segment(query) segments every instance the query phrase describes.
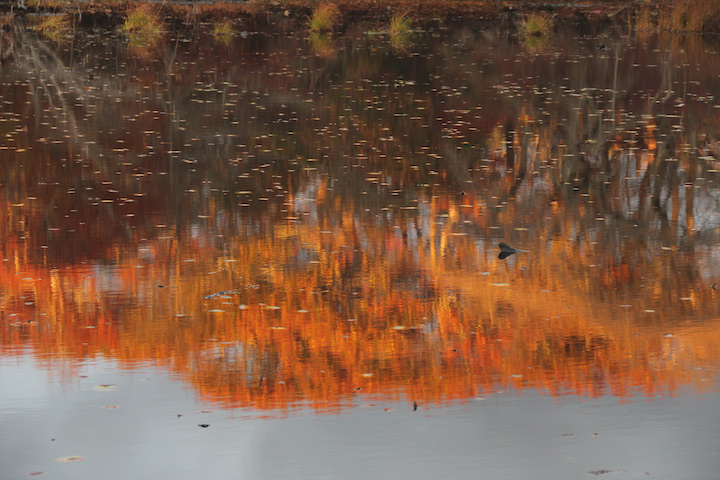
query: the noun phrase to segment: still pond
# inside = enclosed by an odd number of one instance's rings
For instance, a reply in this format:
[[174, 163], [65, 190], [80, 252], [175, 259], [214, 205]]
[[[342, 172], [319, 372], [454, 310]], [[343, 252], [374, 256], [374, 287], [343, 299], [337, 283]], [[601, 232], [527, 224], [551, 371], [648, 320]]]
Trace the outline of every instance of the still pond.
[[18, 26], [2, 30], [3, 61], [0, 73], [0, 478], [105, 479], [534, 479], [629, 478], [718, 480], [720, 461], [720, 40], [638, 32], [621, 25], [558, 27], [553, 37], [522, 39], [506, 24], [442, 24], [396, 39], [357, 25], [333, 37], [314, 36], [280, 20], [271, 27], [247, 23], [232, 38], [216, 39], [203, 26], [144, 45], [134, 45], [111, 28], [81, 28], [69, 39], [54, 41]]

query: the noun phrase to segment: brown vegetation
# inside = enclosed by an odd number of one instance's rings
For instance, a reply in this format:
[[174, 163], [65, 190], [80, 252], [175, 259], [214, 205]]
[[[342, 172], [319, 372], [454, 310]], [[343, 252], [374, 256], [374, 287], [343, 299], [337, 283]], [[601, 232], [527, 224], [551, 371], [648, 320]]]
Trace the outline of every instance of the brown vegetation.
[[657, 6], [643, 6], [638, 8], [635, 14], [635, 26], [638, 31], [659, 31], [687, 33], [705, 33], [718, 31], [720, 23], [720, 2], [703, 0], [680, 0]]
[[311, 33], [320, 34], [332, 32], [336, 28], [341, 15], [340, 11], [336, 5], [332, 3], [323, 3], [314, 9], [308, 21], [308, 28]]
[[71, 32], [71, 24], [69, 15], [65, 14], [56, 14], [54, 15], [49, 15], [37, 18], [31, 28], [46, 37], [56, 42], [60, 40]]
[[720, 17], [720, 2], [704, 0], [680, 0], [669, 5], [663, 10], [663, 14], [660, 19], [660, 28], [666, 30], [696, 32], [703, 32], [717, 27], [717, 22]]
[[[540, 7], [566, 18], [582, 17], [599, 19], [613, 17], [626, 7], [625, 3], [609, 3], [600, 5], [546, 6], [537, 2], [508, 5], [501, 2], [480, 2], [472, 0], [445, 0], [441, 2], [419, 2], [412, 0], [391, 0], [387, 2], [376, 2], [369, 0], [338, 0], [323, 3], [332, 6], [337, 15], [341, 15], [348, 20], [374, 20], [386, 18], [388, 9], [398, 12], [412, 12], [413, 20], [417, 22], [443, 20], [476, 19], [493, 19], [505, 15], [533, 11]], [[251, 18], [267, 21], [267, 15], [286, 16], [295, 21], [305, 23], [312, 12], [319, 9], [318, 2], [307, 0], [283, 0], [279, 2], [263, 2], [259, 0], [252, 0], [240, 3], [219, 2], [184, 5], [175, 4], [171, 2], [162, 4], [162, 18], [170, 23], [183, 22], [210, 21], [215, 22], [225, 19]], [[106, 19], [109, 13], [121, 18], [144, 2], [112, 0], [93, 1], [72, 3], [55, 0], [36, 0], [28, 4], [33, 11], [40, 12], [66, 12], [73, 15], [91, 16], [96, 14]]]

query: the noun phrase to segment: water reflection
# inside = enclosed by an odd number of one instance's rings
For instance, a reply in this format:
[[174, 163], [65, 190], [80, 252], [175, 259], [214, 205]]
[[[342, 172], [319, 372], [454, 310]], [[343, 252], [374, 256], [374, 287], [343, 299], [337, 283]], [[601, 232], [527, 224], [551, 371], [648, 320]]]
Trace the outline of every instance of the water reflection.
[[[250, 33], [226, 44], [195, 38], [162, 39], [141, 55], [112, 32], [79, 33], [74, 44], [56, 48], [18, 28], [14, 29], [12, 66], [0, 71], [2, 144], [0, 154], [3, 222], [0, 226], [2, 324], [0, 346], [3, 356], [28, 347], [59, 376], [73, 370], [55, 366], [103, 356], [128, 366], [150, 361], [184, 379], [204, 398], [232, 407], [279, 408], [301, 403], [324, 409], [349, 403], [358, 392], [425, 403], [464, 399], [502, 388], [539, 388], [553, 395], [658, 395], [688, 383], [703, 389], [720, 357], [717, 300], [713, 274], [719, 267], [718, 108], [714, 80], [720, 72], [720, 61], [699, 38], [670, 42], [654, 37], [638, 39], [616, 30], [598, 32], [608, 49], [596, 49], [597, 40], [565, 28], [544, 48], [527, 48], [501, 30], [467, 27], [436, 35], [416, 36], [400, 50], [387, 39], [351, 29], [344, 38], [308, 40], [303, 32]], [[497, 260], [500, 240], [529, 251]]]

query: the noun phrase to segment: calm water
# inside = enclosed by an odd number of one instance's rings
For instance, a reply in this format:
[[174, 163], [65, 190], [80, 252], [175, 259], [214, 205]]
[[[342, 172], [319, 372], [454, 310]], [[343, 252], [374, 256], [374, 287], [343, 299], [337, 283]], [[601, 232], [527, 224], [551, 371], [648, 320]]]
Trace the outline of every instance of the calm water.
[[[206, 25], [140, 48], [110, 30], [84, 30], [59, 45], [16, 26], [1, 37], [12, 53], [0, 68], [0, 417], [0, 478], [118, 479], [135, 478], [412, 478], [567, 479], [594, 477], [717, 480], [720, 467], [720, 47], [716, 38], [641, 35], [622, 27], [562, 27], [551, 39], [518, 40], [509, 25], [440, 25], [409, 38], [390, 38], [355, 27], [334, 38], [309, 38], [285, 19], [271, 30], [253, 23], [229, 42], [211, 38]], [[521, 251], [499, 259], [501, 241]]]

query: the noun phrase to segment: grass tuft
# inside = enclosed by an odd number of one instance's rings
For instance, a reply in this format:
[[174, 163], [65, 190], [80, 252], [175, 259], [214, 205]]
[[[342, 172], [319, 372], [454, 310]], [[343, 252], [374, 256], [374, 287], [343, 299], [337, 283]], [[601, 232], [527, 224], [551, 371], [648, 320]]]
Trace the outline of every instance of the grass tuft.
[[552, 32], [554, 25], [553, 17], [543, 13], [532, 13], [520, 22], [519, 31], [522, 36], [549, 36]]
[[218, 38], [228, 38], [232, 37], [233, 33], [233, 24], [231, 20], [225, 20], [214, 25], [213, 31], [213, 35]]
[[393, 50], [400, 53], [406, 53], [408, 47], [412, 40], [413, 34], [413, 20], [407, 11], [396, 13], [391, 19], [387, 30], [390, 40], [390, 44]]
[[318, 6], [313, 12], [310, 18], [308, 27], [311, 33], [318, 33], [331, 32], [336, 26], [336, 24], [340, 17], [340, 12], [336, 5], [329, 3], [325, 3]]
[[151, 43], [164, 34], [164, 24], [150, 6], [142, 5], [137, 7], [129, 12], [125, 21], [119, 29], [130, 38], [131, 42], [136, 44]]
[[405, 11], [403, 12], [397, 13], [391, 18], [388, 30], [389, 35], [409, 35], [413, 30], [413, 19], [410, 17], [409, 12]]
[[36, 23], [31, 28], [46, 37], [54, 41], [58, 41], [70, 33], [71, 29], [71, 24], [69, 16], [65, 14], [60, 14], [58, 15], [47, 15], [39, 17]]

